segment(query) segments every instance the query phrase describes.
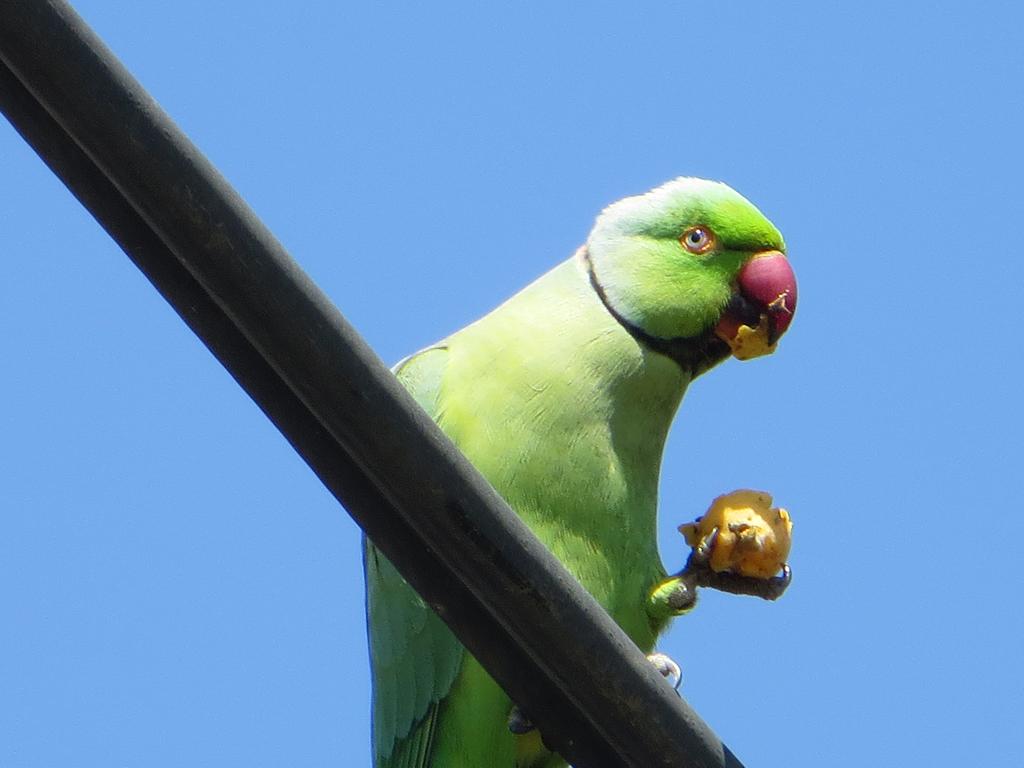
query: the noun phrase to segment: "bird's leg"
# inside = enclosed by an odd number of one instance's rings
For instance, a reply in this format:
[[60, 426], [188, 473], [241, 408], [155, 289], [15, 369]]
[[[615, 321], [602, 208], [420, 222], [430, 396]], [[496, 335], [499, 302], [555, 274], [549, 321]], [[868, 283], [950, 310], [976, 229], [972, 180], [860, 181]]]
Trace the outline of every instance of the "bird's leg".
[[651, 618], [660, 621], [687, 613], [695, 607], [697, 599], [697, 581], [693, 574], [684, 570], [679, 573], [669, 577], [657, 584], [652, 591], [648, 599], [647, 611]]

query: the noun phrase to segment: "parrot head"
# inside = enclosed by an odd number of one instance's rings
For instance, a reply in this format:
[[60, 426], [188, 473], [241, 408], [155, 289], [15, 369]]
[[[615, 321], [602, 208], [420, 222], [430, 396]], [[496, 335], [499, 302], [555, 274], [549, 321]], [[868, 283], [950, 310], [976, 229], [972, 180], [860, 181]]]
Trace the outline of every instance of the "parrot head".
[[640, 196], [625, 198], [605, 209], [595, 223], [584, 251], [591, 282], [609, 311], [638, 339], [678, 360], [685, 367], [706, 369], [731, 353], [740, 360], [773, 352], [780, 336], [787, 330], [796, 309], [796, 279], [787, 259], [783, 238], [773, 224], [751, 203], [725, 184], [694, 178], [678, 178]]

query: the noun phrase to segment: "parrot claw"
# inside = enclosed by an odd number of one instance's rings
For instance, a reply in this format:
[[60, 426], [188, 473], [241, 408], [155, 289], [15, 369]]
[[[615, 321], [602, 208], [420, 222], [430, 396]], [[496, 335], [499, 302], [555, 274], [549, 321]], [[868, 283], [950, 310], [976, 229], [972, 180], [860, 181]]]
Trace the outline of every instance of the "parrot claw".
[[682, 673], [679, 664], [677, 663], [667, 655], [659, 652], [647, 655], [648, 662], [649, 660], [655, 668], [672, 686], [674, 690], [678, 691], [682, 681]]
[[792, 571], [787, 562], [782, 565], [782, 574], [778, 576], [772, 577], [769, 581], [777, 592], [774, 599], [782, 595], [789, 586], [792, 580]]
[[509, 713], [507, 722], [509, 731], [515, 735], [524, 735], [534, 730], [535, 727], [531, 720], [527, 717], [517, 705], [513, 705]]
[[720, 529], [716, 526], [712, 530], [699, 544], [692, 552], [685, 568], [689, 569], [691, 564], [696, 568], [704, 567], [708, 568], [715, 543], [717, 540]]

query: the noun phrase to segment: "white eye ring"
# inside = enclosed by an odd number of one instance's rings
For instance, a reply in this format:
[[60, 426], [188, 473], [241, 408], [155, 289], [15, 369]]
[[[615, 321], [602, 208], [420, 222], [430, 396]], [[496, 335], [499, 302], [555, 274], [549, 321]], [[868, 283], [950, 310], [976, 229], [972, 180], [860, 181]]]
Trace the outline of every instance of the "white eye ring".
[[716, 245], [716, 239], [712, 231], [705, 227], [699, 226], [695, 226], [685, 230], [679, 239], [682, 246], [689, 252], [698, 255], [704, 254], [711, 250]]

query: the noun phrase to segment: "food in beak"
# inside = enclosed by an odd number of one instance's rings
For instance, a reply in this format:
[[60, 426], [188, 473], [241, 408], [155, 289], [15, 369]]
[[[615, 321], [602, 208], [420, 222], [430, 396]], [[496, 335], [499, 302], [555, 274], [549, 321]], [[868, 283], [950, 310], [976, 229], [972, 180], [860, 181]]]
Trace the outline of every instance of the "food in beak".
[[779, 338], [789, 327], [796, 308], [797, 293], [795, 275], [785, 256], [780, 251], [768, 251], [754, 255], [741, 269], [737, 278], [737, 290], [714, 330], [729, 346], [735, 358], [745, 360], [774, 352]]

